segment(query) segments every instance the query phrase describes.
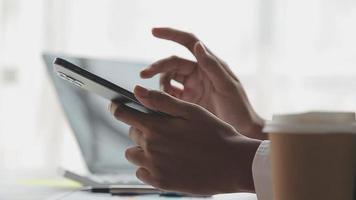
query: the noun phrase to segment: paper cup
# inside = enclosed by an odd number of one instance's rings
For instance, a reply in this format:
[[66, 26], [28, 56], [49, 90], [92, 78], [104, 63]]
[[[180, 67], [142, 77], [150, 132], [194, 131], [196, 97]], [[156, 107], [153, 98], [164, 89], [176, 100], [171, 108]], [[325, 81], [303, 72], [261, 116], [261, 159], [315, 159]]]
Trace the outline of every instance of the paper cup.
[[266, 123], [264, 132], [268, 133], [271, 144], [271, 157], [273, 185], [273, 189], [275, 200], [341, 200], [353, 200], [356, 198], [355, 194], [356, 168], [356, 126], [355, 113], [315, 112], [287, 115], [275, 115], [271, 121]]

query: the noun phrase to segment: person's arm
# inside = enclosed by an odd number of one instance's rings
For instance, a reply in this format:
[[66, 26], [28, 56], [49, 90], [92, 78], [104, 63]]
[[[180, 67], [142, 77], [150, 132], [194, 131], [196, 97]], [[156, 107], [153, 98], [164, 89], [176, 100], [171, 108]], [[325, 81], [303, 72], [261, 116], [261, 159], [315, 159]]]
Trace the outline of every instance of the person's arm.
[[254, 192], [254, 185], [252, 175], [252, 164], [257, 149], [261, 141], [243, 136], [236, 131], [232, 126], [221, 120], [200, 106], [183, 101], [160, 91], [151, 91], [138, 86], [134, 91], [136, 98], [148, 108], [169, 114], [171, 117], [158, 116], [142, 113], [120, 104], [113, 103], [110, 110], [117, 119], [131, 125], [129, 136], [137, 145], [125, 151], [127, 159], [139, 167], [137, 171], [137, 177], [144, 182], [160, 189], [164, 190], [195, 194], [209, 195], [218, 193], [241, 192]]

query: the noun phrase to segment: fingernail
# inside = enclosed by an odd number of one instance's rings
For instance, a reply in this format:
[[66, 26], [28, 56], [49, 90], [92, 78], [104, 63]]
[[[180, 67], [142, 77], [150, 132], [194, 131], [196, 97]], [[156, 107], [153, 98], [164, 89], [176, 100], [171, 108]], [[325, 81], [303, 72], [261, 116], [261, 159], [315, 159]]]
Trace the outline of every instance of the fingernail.
[[135, 88], [135, 93], [139, 96], [144, 98], [148, 97], [149, 93], [149, 90], [141, 86], [137, 85]]
[[146, 70], [147, 69], [143, 70], [140, 72], [140, 76], [143, 77], [146, 75]]
[[156, 36], [157, 32], [157, 30], [158, 32], [160, 28], [156, 27], [154, 27], [154, 29], [153, 27], [151, 31], [154, 36]]
[[111, 103], [110, 106], [110, 108], [109, 108], [112, 115], [115, 115], [115, 113], [118, 107], [118, 105], [114, 103]]
[[147, 68], [141, 71], [140, 74], [141, 77], [149, 77], [150, 75], [150, 71], [153, 65], [152, 65]]

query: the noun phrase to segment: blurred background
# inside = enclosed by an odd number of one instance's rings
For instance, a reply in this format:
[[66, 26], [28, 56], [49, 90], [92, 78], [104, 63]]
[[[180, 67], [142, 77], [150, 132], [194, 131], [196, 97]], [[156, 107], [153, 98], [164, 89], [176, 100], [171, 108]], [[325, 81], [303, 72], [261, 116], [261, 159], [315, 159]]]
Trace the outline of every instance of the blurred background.
[[155, 0], [30, 0], [0, 0], [0, 169], [55, 169], [59, 166], [83, 167], [83, 163], [76, 143], [56, 97], [52, 84], [47, 76], [41, 56], [43, 52], [56, 52], [79, 56], [110, 59], [126, 59], [141, 62], [151, 62], [174, 54], [193, 59], [187, 50], [175, 44], [153, 38], [150, 32], [153, 26], [169, 26], [195, 33], [207, 46], [228, 63], [241, 80], [245, 87], [254, 107], [264, 118], [269, 119], [273, 113], [298, 112], [309, 110], [333, 110], [356, 111], [356, 1], [352, 0], [222, 0], [181, 0], [177, 1]]

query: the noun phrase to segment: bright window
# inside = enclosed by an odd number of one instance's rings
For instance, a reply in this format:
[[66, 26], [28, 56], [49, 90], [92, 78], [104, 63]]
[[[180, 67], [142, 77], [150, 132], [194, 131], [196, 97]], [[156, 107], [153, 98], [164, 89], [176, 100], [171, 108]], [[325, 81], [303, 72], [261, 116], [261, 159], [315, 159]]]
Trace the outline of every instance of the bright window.
[[333, 0], [329, 1], [317, 0], [256, 0], [246, 1], [214, 0], [176, 1], [154, 0], [149, 1], [141, 0], [78, 0], [74, 1], [66, 0], [0, 0], [0, 168], [37, 167], [56, 167], [75, 160], [79, 154], [45, 71], [40, 55], [44, 51], [53, 51], [71, 54], [103, 58], [142, 60], [150, 62], [174, 54], [193, 59], [187, 50], [175, 44], [153, 38], [150, 33], [150, 29], [155, 26], [169, 26], [193, 32], [205, 42], [207, 46], [228, 63], [244, 84], [253, 104], [261, 115], [268, 119], [274, 112], [295, 112], [313, 109], [354, 111], [356, 107], [356, 30], [356, 3], [348, 0]]

